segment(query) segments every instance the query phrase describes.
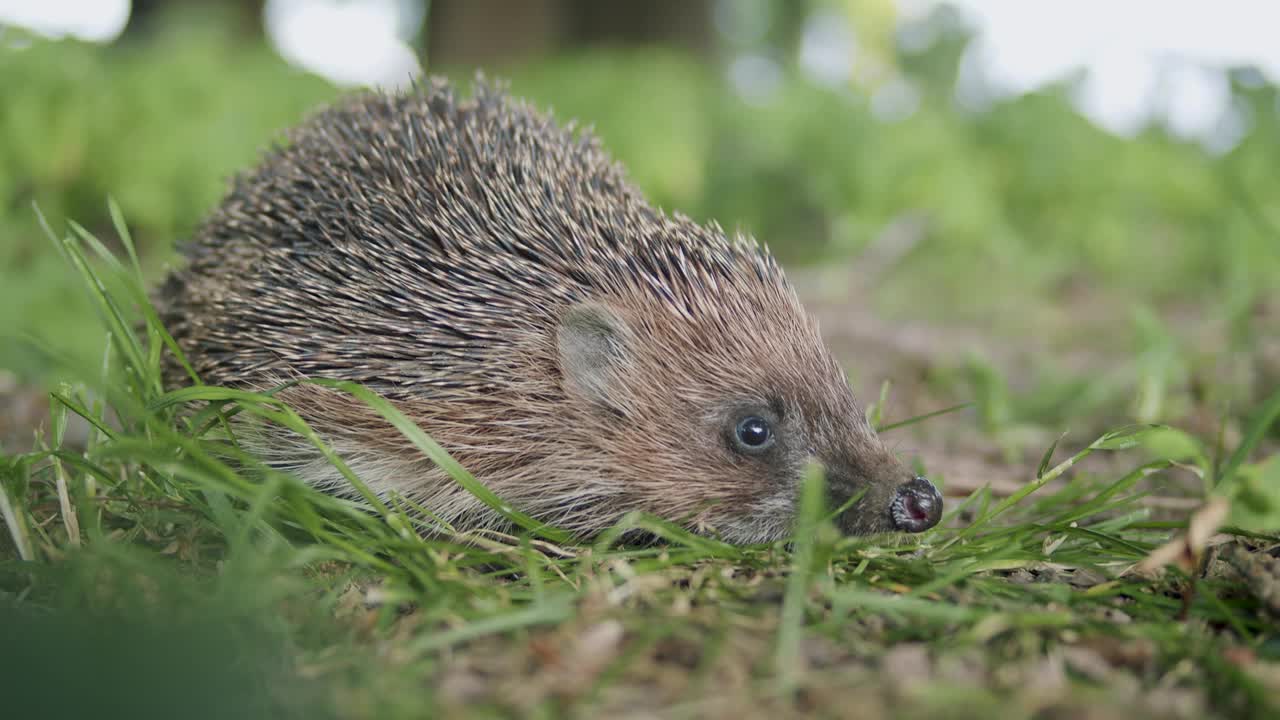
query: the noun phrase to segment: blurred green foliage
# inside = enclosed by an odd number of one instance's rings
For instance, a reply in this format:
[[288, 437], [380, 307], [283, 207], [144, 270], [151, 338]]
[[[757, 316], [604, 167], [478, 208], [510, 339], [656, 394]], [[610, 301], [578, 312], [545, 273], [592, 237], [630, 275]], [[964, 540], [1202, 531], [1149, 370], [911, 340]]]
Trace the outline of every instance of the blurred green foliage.
[[[861, 664], [898, 640], [965, 651], [965, 667], [1038, 663], [1040, 655], [1094, 634], [1159, 643], [1165, 666], [1145, 672], [1165, 695], [1178, 667], [1201, 668], [1181, 679], [1217, 689], [1228, 714], [1266, 692], [1242, 670], [1214, 668], [1238, 640], [1215, 634], [1228, 627], [1264, 661], [1275, 660], [1274, 643], [1257, 602], [1240, 595], [1240, 583], [1208, 574], [1178, 612], [1179, 575], [1151, 582], [1132, 575], [1084, 590], [1069, 582], [1012, 583], [979, 570], [1024, 567], [1130, 567], [1168, 535], [1124, 498], [1154, 464], [1099, 480], [1082, 471], [1054, 495], [1016, 506], [1076, 460], [1051, 467], [1059, 434], [1069, 421], [1119, 412], [1146, 424], [1208, 406], [1225, 428], [1235, 413], [1249, 416], [1233, 436], [1178, 429], [1110, 433], [1089, 449], [1143, 448], [1153, 458], [1176, 460], [1232, 502], [1230, 522], [1246, 530], [1274, 532], [1280, 507], [1280, 456], [1273, 454], [1280, 396], [1261, 372], [1249, 391], [1195, 388], [1199, 373], [1267, 336], [1250, 309], [1280, 294], [1280, 126], [1276, 88], [1240, 82], [1236, 95], [1253, 119], [1253, 130], [1233, 152], [1216, 157], [1154, 129], [1130, 140], [1108, 136], [1072, 112], [1066, 85], [975, 113], [958, 110], [950, 97], [963, 36], [948, 30], [927, 52], [896, 58], [901, 73], [920, 90], [919, 108], [901, 120], [881, 120], [864, 94], [819, 87], [788, 67], [770, 103], [754, 105], [733, 94], [716, 67], [673, 52], [594, 50], [489, 72], [510, 79], [515, 93], [593, 126], [640, 186], [662, 207], [753, 232], [789, 263], [851, 264], [879, 252], [905, 218], [915, 234], [866, 292], [889, 315], [978, 322], [1012, 346], [1043, 345], [1046, 355], [1020, 383], [983, 349], [932, 360], [920, 376], [974, 406], [973, 425], [1012, 461], [1019, 450], [1048, 448], [1036, 480], [994, 505], [987, 488], [970, 495], [973, 525], [937, 531], [922, 550], [830, 543], [824, 532], [810, 533], [817, 602], [812, 625], [797, 613], [788, 627], [837, 638]], [[706, 648], [753, 648], [779, 599], [803, 611], [806, 573], [784, 553], [719, 549], [680, 535], [656, 557], [607, 547], [580, 556], [435, 544], [363, 514], [338, 514], [339, 502], [292, 484], [251, 482], [196, 452], [212, 439], [187, 437], [147, 392], [160, 387], [152, 367], [151, 383], [104, 385], [125, 431], [92, 439], [85, 454], [61, 446], [70, 405], [55, 403], [49, 451], [0, 457], [0, 499], [17, 510], [0, 543], [3, 559], [26, 549], [36, 561], [0, 561], [0, 668], [12, 717], [88, 715], [226, 717], [422, 716], [466, 640], [514, 635], [498, 652], [529, 669], [549, 645], [530, 628], [581, 613], [594, 624], [595, 590], [639, 578], [627, 634], [638, 640], [603, 676], [611, 683], [667, 634], [685, 635]], [[12, 337], [30, 333], [82, 361], [102, 354], [101, 327], [84, 290], [109, 279], [69, 269], [40, 228], [35, 202], [58, 233], [73, 219], [106, 242], [115, 237], [106, 198], [117, 199], [153, 279], [227, 186], [280, 131], [339, 93], [333, 86], [287, 66], [257, 38], [243, 38], [213, 16], [180, 16], [112, 48], [43, 40], [0, 49], [0, 366], [35, 375], [55, 363]], [[1170, 324], [1169, 308], [1226, 321], [1228, 346], [1198, 347]], [[1075, 368], [1069, 351], [1101, 345], [1116, 366]], [[64, 391], [106, 428], [97, 393]], [[66, 473], [72, 496], [64, 504], [52, 490]], [[380, 578], [375, 592], [355, 592], [370, 571]], [[80, 518], [84, 548], [69, 542], [73, 518]], [[139, 347], [112, 362], [155, 360]], [[1106, 625], [1113, 595], [1125, 609]], [[438, 68], [464, 82], [470, 69]], [[803, 578], [774, 592], [773, 578]], [[1018, 523], [991, 522], [1007, 509]]]
[[[593, 127], [638, 183], [663, 207], [753, 232], [788, 262], [854, 262], [896, 219], [921, 218], [922, 233], [876, 284], [875, 300], [885, 312], [942, 320], [978, 320], [1009, 332], [1053, 334], [1044, 328], [1063, 313], [1092, 312], [1128, 325], [1132, 304], [1181, 303], [1233, 318], [1280, 283], [1280, 240], [1270, 224], [1280, 220], [1280, 125], [1275, 88], [1238, 82], [1237, 94], [1253, 118], [1253, 132], [1234, 151], [1216, 158], [1155, 128], [1130, 141], [1105, 134], [1071, 111], [1066, 85], [975, 113], [956, 109], [951, 90], [963, 34], [945, 29], [930, 50], [896, 58], [899, 71], [920, 90], [919, 109], [896, 122], [878, 119], [865, 93], [820, 87], [789, 67], [770, 102], [753, 106], [734, 93], [715, 66], [674, 52], [591, 50], [510, 68], [490, 68], [488, 74], [510, 78], [515, 92]], [[0, 338], [29, 332], [84, 357], [100, 348], [87, 308], [38, 227], [33, 201], [59, 229], [70, 218], [95, 231], [108, 229], [106, 197], [117, 198], [153, 273], [158, 274], [174, 242], [190, 234], [238, 169], [246, 168], [275, 134], [339, 92], [322, 80], [290, 68], [258, 38], [241, 37], [214, 20], [177, 17], [156, 31], [107, 48], [44, 40], [0, 50], [0, 289]], [[1154, 350], [1143, 360], [1161, 377], [1183, 371]], [[1137, 414], [1156, 415], [1158, 397], [1148, 394]], [[465, 81], [471, 69], [432, 68]], [[1154, 338], [1151, 322], [1138, 320], [1140, 336]], [[1065, 301], [1083, 289], [1093, 305]]]
[[[330, 718], [334, 710], [317, 702], [319, 688], [293, 674], [289, 632], [305, 622], [319, 642], [332, 642], [339, 629], [324, 633], [306, 617], [290, 624], [276, 612], [287, 598], [312, 592], [312, 587], [287, 574], [279, 548], [259, 548], [257, 554], [225, 554], [219, 558], [223, 573], [185, 573], [179, 564], [137, 543], [92, 542], [88, 548], [70, 548], [53, 564], [0, 563], [0, 588], [23, 586], [31, 589], [22, 596], [0, 590], [0, 636], [6, 638], [6, 651], [0, 654], [0, 676], [5, 678], [8, 717], [95, 717], [143, 720], [166, 718]], [[328, 606], [317, 591], [301, 609], [320, 616]], [[178, 516], [147, 520], [171, 524]]]
[[333, 96], [334, 90], [321, 80], [289, 68], [261, 43], [243, 43], [216, 25], [183, 24], [180, 32], [160, 33], [142, 43], [105, 48], [70, 42], [36, 41], [26, 47], [0, 49], [0, 84], [5, 88], [0, 119], [0, 308], [0, 337], [29, 331], [82, 355], [102, 347], [87, 308], [39, 227], [33, 203], [59, 228], [70, 218], [92, 229], [110, 228], [106, 200], [111, 195], [120, 202], [148, 260], [156, 266], [175, 239], [185, 236], [222, 195], [228, 175], [250, 162], [277, 130], [297, 120], [308, 107]]

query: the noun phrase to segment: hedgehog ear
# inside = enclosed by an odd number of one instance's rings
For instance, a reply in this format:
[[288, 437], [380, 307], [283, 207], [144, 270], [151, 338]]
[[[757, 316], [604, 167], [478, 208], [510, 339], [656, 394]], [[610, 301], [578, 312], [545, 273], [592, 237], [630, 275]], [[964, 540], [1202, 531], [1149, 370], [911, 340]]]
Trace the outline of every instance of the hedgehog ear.
[[621, 408], [616, 401], [617, 386], [627, 353], [626, 342], [627, 328], [625, 322], [606, 306], [596, 303], [585, 302], [571, 307], [561, 317], [557, 335], [557, 344], [559, 363], [566, 385], [585, 396], [588, 400], [603, 405], [615, 413], [621, 413]]

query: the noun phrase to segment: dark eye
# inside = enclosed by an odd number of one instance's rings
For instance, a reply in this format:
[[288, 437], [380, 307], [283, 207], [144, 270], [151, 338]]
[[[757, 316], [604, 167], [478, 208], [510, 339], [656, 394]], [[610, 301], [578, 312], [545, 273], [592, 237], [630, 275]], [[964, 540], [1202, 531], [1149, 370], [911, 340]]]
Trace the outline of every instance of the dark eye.
[[758, 416], [749, 416], [739, 421], [735, 430], [735, 439], [740, 449], [749, 452], [762, 450], [770, 446], [774, 440], [773, 429], [768, 421]]

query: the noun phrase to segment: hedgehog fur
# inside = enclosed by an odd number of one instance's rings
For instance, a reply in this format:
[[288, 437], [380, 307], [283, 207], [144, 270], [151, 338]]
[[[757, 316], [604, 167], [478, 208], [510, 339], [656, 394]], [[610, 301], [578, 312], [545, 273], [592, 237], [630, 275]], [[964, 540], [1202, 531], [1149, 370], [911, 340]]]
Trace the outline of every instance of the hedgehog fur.
[[[833, 504], [860, 497], [838, 520], [847, 533], [901, 530], [903, 484], [920, 483], [878, 439], [777, 262], [753, 240], [652, 208], [591, 134], [575, 132], [484, 81], [465, 99], [440, 80], [406, 93], [355, 93], [302, 123], [234, 186], [185, 249], [185, 265], [171, 273], [156, 297], [164, 321], [202, 382], [261, 390], [300, 376], [358, 381], [386, 397], [496, 493], [525, 513], [587, 536], [640, 509], [740, 544], [779, 539], [791, 530], [799, 484], [811, 460], [822, 464]], [[335, 391], [303, 383], [281, 394], [377, 493], [408, 497], [457, 529], [504, 528], [504, 520], [430, 462], [375, 412]], [[310, 443], [282, 429], [262, 426], [249, 443], [264, 460], [328, 491], [344, 493], [347, 483]], [[170, 360], [166, 377], [176, 385], [184, 375]]]

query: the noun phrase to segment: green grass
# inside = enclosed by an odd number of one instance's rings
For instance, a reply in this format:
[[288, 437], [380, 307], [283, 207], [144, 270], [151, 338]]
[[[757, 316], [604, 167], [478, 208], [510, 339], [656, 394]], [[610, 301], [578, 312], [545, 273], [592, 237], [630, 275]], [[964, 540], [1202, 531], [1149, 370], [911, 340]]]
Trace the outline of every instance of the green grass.
[[[5, 648], [0, 654], [5, 715], [104, 713], [116, 717], [282, 717], [584, 716], [649, 711], [677, 717], [774, 717], [798, 711], [835, 717], [854, 707], [872, 716], [1036, 717], [1048, 709], [1123, 708], [1124, 715], [1266, 717], [1277, 710], [1280, 635], [1263, 599], [1200, 543], [1193, 548], [1201, 564], [1144, 575], [1133, 568], [1185, 525], [1153, 518], [1142, 497], [1187, 467], [1204, 477], [1203, 493], [1231, 503], [1225, 533], [1247, 546], [1275, 546], [1280, 516], [1280, 456], [1256, 459], [1268, 429], [1280, 414], [1280, 394], [1260, 406], [1236, 445], [1218, 451], [1179, 431], [1148, 425], [1118, 429], [1060, 459], [1052, 446], [1019, 492], [1000, 499], [984, 488], [951, 507], [941, 527], [917, 536], [892, 539], [843, 538], [829, 523], [818, 476], [803, 491], [795, 541], [740, 548], [688, 533], [657, 518], [634, 516], [597, 538], [579, 542], [504, 505], [386, 402], [358, 386], [331, 383], [372, 407], [483, 501], [509, 515], [516, 535], [424, 535], [430, 523], [397, 498], [375, 498], [299, 416], [269, 395], [200, 386], [165, 392], [159, 380], [159, 356], [174, 346], [147, 303], [142, 275], [120, 212], [111, 208], [125, 262], [79, 225], [52, 241], [98, 313], [112, 346], [101, 369], [76, 368], [76, 360], [28, 343], [25, 354], [82, 380], [55, 390], [47, 433], [34, 451], [0, 456], [0, 500], [8, 547], [0, 567]], [[364, 500], [352, 502], [321, 494], [239, 452], [225, 419], [246, 412], [297, 431], [327, 452]], [[1075, 470], [1097, 453], [1118, 454], [1130, 470], [1102, 476]], [[64, 443], [66, 423], [77, 416], [91, 427], [84, 448]], [[644, 546], [623, 543], [624, 531], [639, 528], [660, 539]]]
[[[4, 717], [634, 717], [929, 716], [1268, 717], [1280, 696], [1275, 547], [1280, 538], [1280, 365], [1276, 353], [1280, 126], [1272, 121], [1278, 89], [1238, 85], [1236, 95], [1259, 121], [1239, 148], [1218, 158], [1155, 130], [1122, 141], [1074, 116], [1062, 87], [967, 116], [950, 105], [954, 60], [947, 47], [897, 60], [922, 93], [921, 111], [901, 122], [879, 122], [864, 103], [810, 84], [788, 69], [775, 104], [747, 106], [706, 65], [674, 52], [596, 50], [489, 71], [561, 118], [590, 122], [656, 204], [749, 229], [790, 261], [823, 260], [840, 283], [860, 286], [824, 327], [866, 302], [887, 327], [851, 337], [878, 343], [885, 332], [944, 337], [954, 324], [982, 332], [898, 356], [892, 342], [844, 348], [858, 387], [894, 379], [869, 411], [893, 445], [928, 436], [939, 456], [1013, 478], [950, 500], [943, 527], [908, 539], [849, 539], [835, 533], [809, 484], [795, 542], [740, 548], [689, 534], [654, 517], [632, 517], [600, 537], [578, 542], [510, 508], [513, 536], [425, 536], [430, 517], [396, 498], [375, 498], [293, 411], [270, 397], [205, 386], [167, 392], [159, 384], [159, 357], [172, 348], [143, 291], [256, 150], [337, 90], [287, 67], [264, 46], [199, 18], [110, 48], [40, 41], [0, 55], [0, 443], [4, 443], [6, 375], [50, 386], [51, 410], [33, 450], [0, 447], [0, 709]], [[299, 432], [327, 452], [363, 501], [327, 497], [244, 456], [226, 434], [226, 416], [249, 413]], [[1228, 516], [1210, 548], [1200, 538], [1159, 577], [1133, 568], [1185, 531], [1189, 508], [1159, 503], [1185, 496], [1227, 504]], [[489, 505], [506, 508], [425, 434], [368, 391], [343, 384]], [[902, 417], [960, 403], [974, 410], [910, 423]], [[954, 491], [961, 472], [942, 464], [920, 468]], [[649, 546], [622, 542], [633, 527], [660, 538]], [[884, 228], [919, 219], [904, 245]], [[57, 230], [41, 229], [34, 200]]]

